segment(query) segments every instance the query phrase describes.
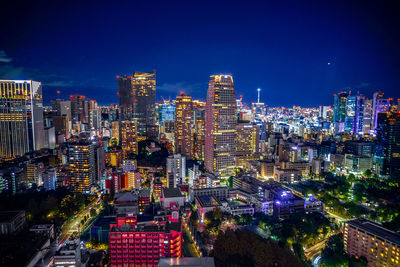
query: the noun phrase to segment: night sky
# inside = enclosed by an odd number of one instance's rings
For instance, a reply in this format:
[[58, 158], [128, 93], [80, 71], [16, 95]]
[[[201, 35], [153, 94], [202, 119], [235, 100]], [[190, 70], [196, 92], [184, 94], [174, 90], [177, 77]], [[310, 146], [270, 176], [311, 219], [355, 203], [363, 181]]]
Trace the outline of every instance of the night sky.
[[237, 95], [242, 95], [245, 102], [256, 101], [256, 88], [262, 88], [261, 100], [270, 106], [290, 105], [313, 106], [333, 104], [333, 93], [349, 87], [370, 97], [373, 91], [380, 89], [391, 97], [400, 97], [400, 11], [393, 1], [357, 1], [350, 4], [351, 1], [225, 1], [189, 1], [43, 1], [15, 2], [6, 6], [2, 0], [0, 20], [0, 78], [15, 79], [30, 79], [42, 81], [45, 101], [56, 98], [56, 91], [60, 89], [62, 98], [68, 98], [70, 94], [79, 93], [97, 100], [100, 104], [117, 103], [117, 84], [116, 75], [130, 74], [134, 71], [157, 70], [157, 98], [174, 98], [181, 90], [197, 98], [205, 99], [209, 75], [220, 73], [229, 73], [233, 75]]

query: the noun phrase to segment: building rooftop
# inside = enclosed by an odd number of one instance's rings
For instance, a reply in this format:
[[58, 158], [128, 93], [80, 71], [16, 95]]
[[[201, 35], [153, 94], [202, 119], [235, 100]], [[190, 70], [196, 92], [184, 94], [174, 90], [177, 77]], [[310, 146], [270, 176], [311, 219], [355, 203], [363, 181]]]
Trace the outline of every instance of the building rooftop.
[[183, 197], [182, 193], [181, 192], [178, 188], [164, 188], [163, 191], [164, 197], [167, 198], [179, 197]]
[[151, 193], [150, 189], [141, 189], [139, 193], [139, 196], [146, 197], [150, 197], [150, 191]]
[[117, 193], [114, 198], [116, 202], [134, 202], [138, 200], [138, 196], [136, 192], [126, 191], [118, 193]]
[[25, 217], [25, 212], [23, 211], [0, 211], [0, 222], [9, 222], [18, 216], [22, 213], [23, 213]]
[[355, 227], [361, 230], [368, 232], [400, 246], [400, 235], [395, 232], [383, 227], [382, 225], [373, 222], [362, 218], [358, 218], [358, 219], [347, 221], [346, 223], [353, 227]]
[[221, 204], [215, 197], [211, 196], [197, 196], [196, 199], [201, 206], [202, 207], [211, 207], [220, 206]]

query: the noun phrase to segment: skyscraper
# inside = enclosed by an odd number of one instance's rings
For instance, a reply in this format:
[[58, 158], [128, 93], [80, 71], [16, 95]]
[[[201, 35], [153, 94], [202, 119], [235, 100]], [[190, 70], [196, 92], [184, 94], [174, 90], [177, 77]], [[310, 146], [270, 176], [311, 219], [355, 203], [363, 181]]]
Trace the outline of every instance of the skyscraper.
[[133, 153], [136, 154], [138, 153], [137, 132], [136, 123], [133, 121], [122, 121], [121, 124], [121, 139], [122, 149], [124, 152], [125, 159], [129, 153]]
[[163, 103], [158, 105], [158, 117], [159, 125], [162, 126], [165, 121], [174, 121], [175, 119], [175, 105], [174, 105], [168, 101], [164, 101]]
[[82, 123], [89, 123], [89, 106], [88, 101], [85, 96], [76, 94], [77, 95], [72, 95], [70, 96], [71, 102], [71, 112], [72, 120], [75, 121], [79, 121]]
[[349, 93], [345, 92], [339, 92], [339, 93], [334, 95], [334, 122], [345, 122], [346, 112], [346, 107], [347, 99], [349, 95]]
[[372, 128], [374, 131], [377, 127], [378, 121], [378, 115], [379, 113], [388, 111], [391, 105], [391, 103], [390, 99], [384, 99], [384, 94], [379, 92], [375, 92], [373, 96], [373, 115], [372, 120], [373, 124]]
[[194, 158], [204, 160], [204, 155], [205, 133], [205, 102], [195, 101], [194, 102], [194, 142], [193, 144]]
[[71, 187], [74, 191], [86, 193], [90, 193], [90, 189], [94, 182], [95, 178], [95, 168], [95, 145], [87, 142], [76, 142], [67, 144], [68, 158], [69, 163], [68, 170], [70, 181]]
[[363, 117], [362, 132], [365, 133], [369, 133], [371, 129], [373, 108], [373, 100], [369, 99], [366, 99], [364, 102], [363, 113]]
[[347, 97], [346, 104], [345, 123], [345, 131], [350, 132], [352, 132], [354, 128], [354, 123], [356, 115], [357, 100], [357, 96], [351, 96], [351, 95]]
[[379, 113], [377, 121], [377, 129], [376, 127], [378, 146], [378, 156], [382, 157], [381, 166], [381, 173], [384, 175], [400, 175], [400, 116], [400, 112], [389, 111]]
[[38, 150], [44, 147], [44, 134], [43, 111], [42, 88], [40, 82], [28, 80], [0, 80], [0, 158], [8, 159], [16, 156], [20, 156], [30, 151]]
[[235, 152], [236, 158], [236, 164], [239, 166], [245, 167], [247, 161], [255, 160], [259, 160], [259, 147], [260, 127], [255, 123], [241, 122], [236, 125]]
[[158, 130], [156, 124], [155, 108], [156, 72], [152, 71], [153, 72], [134, 72], [132, 76], [117, 77], [118, 81], [119, 91], [118, 90], [121, 120], [133, 120], [137, 121], [137, 131], [139, 136], [146, 136], [152, 138], [157, 138], [158, 134]]
[[176, 96], [175, 109], [175, 125], [174, 129], [175, 149], [175, 153], [179, 153], [188, 158], [193, 158], [193, 145], [194, 123], [193, 105], [192, 98], [188, 95], [183, 94]]
[[205, 166], [208, 171], [218, 173], [222, 176], [228, 176], [234, 173], [235, 161], [235, 133], [237, 121], [236, 108], [235, 92], [233, 83], [233, 79], [231, 75], [212, 75], [210, 77], [207, 95], [205, 121]]

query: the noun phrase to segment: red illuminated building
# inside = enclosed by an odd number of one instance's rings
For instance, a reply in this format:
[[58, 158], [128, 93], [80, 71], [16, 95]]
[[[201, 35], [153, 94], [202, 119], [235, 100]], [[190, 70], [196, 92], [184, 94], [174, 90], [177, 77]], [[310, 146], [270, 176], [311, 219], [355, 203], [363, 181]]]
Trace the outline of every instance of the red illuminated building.
[[171, 215], [154, 218], [154, 220], [145, 222], [137, 222], [136, 216], [132, 215], [117, 218], [117, 223], [110, 225], [109, 241], [110, 243], [110, 266], [118, 267], [121, 266], [157, 266], [158, 262], [161, 257], [182, 257], [182, 229], [178, 211], [173, 211]]

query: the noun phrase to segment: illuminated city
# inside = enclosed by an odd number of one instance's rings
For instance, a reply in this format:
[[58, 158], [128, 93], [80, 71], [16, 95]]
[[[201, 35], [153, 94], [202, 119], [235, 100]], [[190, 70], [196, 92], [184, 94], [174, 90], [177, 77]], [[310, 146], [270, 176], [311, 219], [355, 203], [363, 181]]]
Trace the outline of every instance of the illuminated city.
[[341, 266], [400, 266], [400, 61], [399, 9], [392, 3], [365, 2], [361, 4], [336, 2], [292, 3], [288, 8], [275, 3], [195, 2], [107, 3], [44, 3], [10, 3], [0, 17], [2, 33], [0, 45], [0, 266], [58, 267], [79, 266], [143, 267], [192, 266], [200, 267]]

